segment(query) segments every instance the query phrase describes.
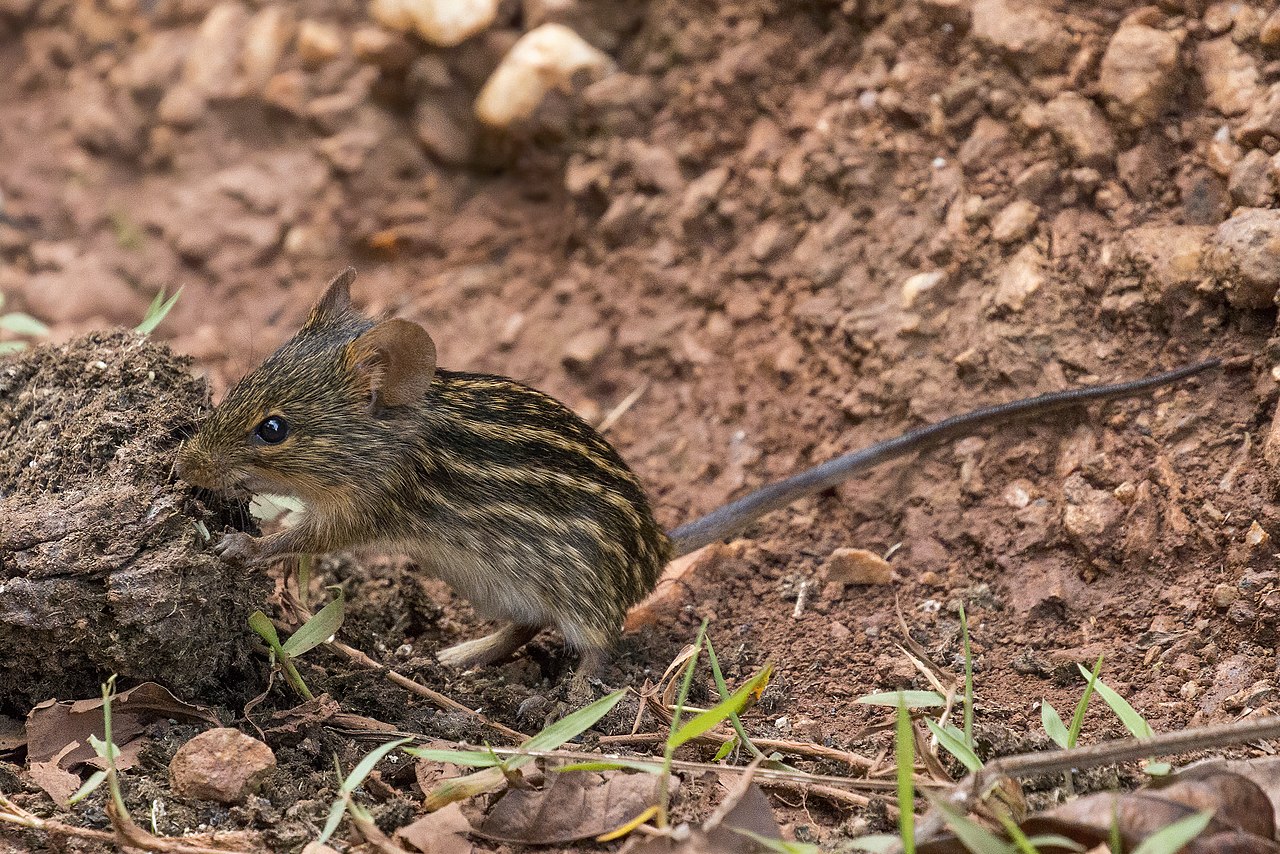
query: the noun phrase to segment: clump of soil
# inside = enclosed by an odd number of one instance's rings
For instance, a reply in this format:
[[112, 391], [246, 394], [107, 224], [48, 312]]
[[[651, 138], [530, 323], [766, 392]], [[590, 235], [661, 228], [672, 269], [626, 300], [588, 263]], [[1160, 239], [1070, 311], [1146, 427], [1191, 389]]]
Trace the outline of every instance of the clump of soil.
[[0, 620], [0, 705], [11, 709], [47, 699], [91, 696], [112, 672], [126, 682], [154, 680], [181, 696], [234, 700], [255, 686], [246, 617], [266, 593], [266, 579], [221, 564], [201, 542], [233, 520], [247, 518], [244, 506], [215, 499], [198, 501], [176, 484], [171, 472], [177, 444], [193, 431], [198, 414], [209, 406], [206, 384], [190, 375], [187, 360], [135, 333], [93, 333], [61, 346], [44, 346], [0, 365]]

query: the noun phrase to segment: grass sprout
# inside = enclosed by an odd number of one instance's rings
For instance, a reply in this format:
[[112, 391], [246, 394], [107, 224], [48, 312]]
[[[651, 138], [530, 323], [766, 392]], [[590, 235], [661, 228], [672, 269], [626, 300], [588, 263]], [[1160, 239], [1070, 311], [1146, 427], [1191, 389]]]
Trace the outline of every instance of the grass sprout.
[[162, 288], [156, 295], [146, 312], [141, 322], [135, 327], [135, 331], [144, 334], [150, 334], [165, 318], [174, 306], [183, 292], [183, 288], [181, 287], [170, 297], [166, 297], [166, 289]]
[[332, 638], [341, 626], [344, 618], [344, 598], [339, 588], [334, 588], [336, 592], [335, 599], [310, 618], [286, 641], [282, 643], [271, 620], [261, 611], [255, 611], [249, 618], [249, 626], [268, 644], [274, 659], [278, 662], [288, 682], [294, 690], [307, 700], [315, 698], [298, 672], [293, 660]]

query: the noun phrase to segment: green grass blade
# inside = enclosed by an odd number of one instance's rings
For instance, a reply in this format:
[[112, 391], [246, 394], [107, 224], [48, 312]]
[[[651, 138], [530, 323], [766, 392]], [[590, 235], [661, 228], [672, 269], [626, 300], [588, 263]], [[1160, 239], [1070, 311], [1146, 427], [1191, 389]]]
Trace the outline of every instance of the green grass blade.
[[962, 845], [973, 854], [1015, 854], [1017, 850], [1014, 846], [1000, 839], [984, 827], [958, 811], [950, 805], [931, 798], [933, 807], [940, 810], [948, 827]]
[[[718, 762], [724, 759], [739, 744], [744, 745], [752, 755], [758, 758], [765, 758], [763, 753], [752, 743], [744, 728], [738, 715], [734, 714], [730, 716], [730, 721], [735, 731], [736, 738], [725, 742], [717, 752], [713, 761]], [[730, 692], [722, 671], [710, 637], [705, 637], [708, 659], [717, 688], [718, 696], [723, 697], [728, 696]]]
[[1213, 810], [1208, 810], [1181, 819], [1148, 836], [1133, 850], [1133, 854], [1174, 854], [1202, 833], [1213, 817]]
[[282, 646], [284, 654], [289, 657], [297, 657], [332, 638], [344, 621], [344, 598], [339, 588], [335, 599], [306, 621]]
[[1154, 737], [1154, 731], [1146, 720], [1125, 700], [1115, 691], [1093, 675], [1081, 665], [1077, 665], [1085, 679], [1091, 679], [1098, 694], [1117, 716], [1132, 735], [1140, 739]]
[[708, 732], [729, 717], [741, 711], [752, 694], [757, 693], [767, 682], [772, 672], [772, 664], [766, 664], [760, 671], [729, 697], [711, 708], [696, 715], [685, 723], [670, 737], [669, 742], [672, 747], [677, 747]]
[[1081, 852], [1086, 850], [1084, 846], [1064, 836], [1053, 834], [1041, 834], [1026, 838], [1032, 847], [1037, 850], [1050, 847], [1066, 849], [1070, 851]]
[[107, 777], [107, 772], [100, 770], [94, 772], [68, 800], [66, 805], [74, 805], [100, 787]]
[[0, 316], [0, 329], [19, 335], [30, 336], [39, 336], [47, 334], [49, 327], [38, 319], [28, 314], [21, 312], [14, 312]]
[[347, 800], [340, 797], [334, 801], [330, 809], [327, 822], [316, 841], [323, 845], [332, 835], [336, 830], [345, 812], [346, 808]]
[[974, 714], [974, 689], [972, 652], [967, 623], [967, 616], [962, 602], [959, 607], [964, 661], [963, 735], [965, 744], [972, 750], [974, 746], [973, 732]]
[[736, 827], [730, 827], [729, 829], [752, 840], [758, 845], [777, 854], [818, 854], [822, 850], [815, 844], [783, 840], [766, 837], [752, 831]]
[[856, 700], [859, 704], [880, 705], [895, 707], [902, 703], [909, 709], [936, 707], [941, 707], [945, 705], [945, 698], [936, 692], [916, 690], [897, 692], [883, 692], [867, 695]]
[[0, 341], [0, 355], [22, 351], [28, 348], [28, 342], [20, 340], [13, 340], [11, 341]]
[[253, 631], [263, 638], [270, 648], [279, 656], [282, 652], [282, 647], [276, 630], [272, 622], [261, 610], [252, 613], [248, 619], [248, 624]]
[[895, 746], [896, 775], [899, 816], [899, 831], [901, 839], [903, 854], [915, 854], [914, 801], [915, 794], [914, 787], [914, 732], [912, 727], [910, 713], [904, 697], [897, 703]]
[[361, 760], [343, 782], [340, 790], [341, 794], [348, 797], [361, 785], [368, 775], [385, 756], [393, 750], [411, 741], [410, 737], [393, 741], [383, 744], [373, 750]]
[[930, 719], [926, 719], [926, 724], [938, 740], [939, 744], [961, 762], [969, 772], [976, 772], [981, 769], [983, 763], [971, 747], [965, 742], [963, 732], [953, 727], [945, 727]]
[[1057, 711], [1047, 700], [1041, 700], [1041, 721], [1044, 729], [1053, 742], [1063, 749], [1068, 749], [1070, 742], [1070, 733]]
[[900, 841], [898, 836], [891, 834], [872, 834], [853, 839], [841, 844], [851, 850], [869, 852], [873, 854], [890, 854], [899, 850]]
[[713, 758], [712, 762], [718, 762], [726, 758], [735, 749], [739, 742], [739, 738], [736, 734], [735, 736], [726, 740], [717, 751]]
[[183, 288], [181, 287], [170, 297], [165, 299], [165, 290], [163, 289], [156, 295], [139, 325], [134, 330], [143, 334], [149, 334], [162, 322], [174, 306], [183, 292]]
[[492, 752], [484, 751], [470, 751], [443, 749], [434, 749], [412, 747], [403, 749], [405, 753], [413, 756], [431, 761], [478, 768], [493, 767], [501, 764], [501, 760], [497, 758]]
[[1096, 687], [1097, 682], [1103, 663], [1104, 657], [1100, 654], [1093, 669], [1088, 675], [1086, 689], [1080, 700], [1077, 704], [1069, 731], [1067, 749], [1073, 748], [1077, 743], [1079, 734], [1082, 728], [1084, 718]]
[[521, 746], [523, 750], [538, 751], [554, 750], [589, 729], [611, 711], [626, 694], [626, 690], [618, 690], [568, 715], [534, 735]]

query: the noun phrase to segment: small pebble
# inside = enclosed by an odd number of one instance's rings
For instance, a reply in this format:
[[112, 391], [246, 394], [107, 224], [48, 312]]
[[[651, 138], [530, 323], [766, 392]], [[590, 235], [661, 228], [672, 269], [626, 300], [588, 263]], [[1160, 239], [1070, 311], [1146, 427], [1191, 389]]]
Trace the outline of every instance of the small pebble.
[[1254, 547], [1266, 545], [1270, 541], [1270, 536], [1254, 519], [1246, 533], [1245, 540], [1247, 545]]
[[883, 585], [891, 583], [893, 579], [891, 565], [878, 555], [865, 549], [847, 548], [837, 548], [828, 558], [824, 568], [826, 580], [845, 584], [866, 585]]
[[1238, 592], [1235, 586], [1226, 583], [1216, 585], [1213, 590], [1212, 597], [1215, 607], [1221, 609], [1225, 609], [1235, 602], [1238, 597]]
[[274, 754], [267, 745], [232, 728], [215, 728], [195, 736], [179, 748], [169, 765], [170, 777], [175, 792], [186, 797], [229, 804], [242, 802], [248, 795], [259, 789], [276, 765]]

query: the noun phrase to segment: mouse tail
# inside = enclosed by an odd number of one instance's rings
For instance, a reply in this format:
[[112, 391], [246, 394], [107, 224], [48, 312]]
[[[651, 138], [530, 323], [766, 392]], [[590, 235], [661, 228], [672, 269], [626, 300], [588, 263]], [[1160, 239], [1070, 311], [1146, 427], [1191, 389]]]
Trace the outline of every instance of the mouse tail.
[[991, 406], [925, 426], [836, 458], [754, 491], [668, 533], [677, 557], [739, 533], [761, 516], [789, 505], [801, 498], [833, 487], [858, 473], [899, 457], [929, 449], [969, 434], [985, 426], [1106, 400], [1137, 396], [1221, 365], [1222, 359], [1214, 358], [1137, 380], [1113, 384], [1088, 386]]

